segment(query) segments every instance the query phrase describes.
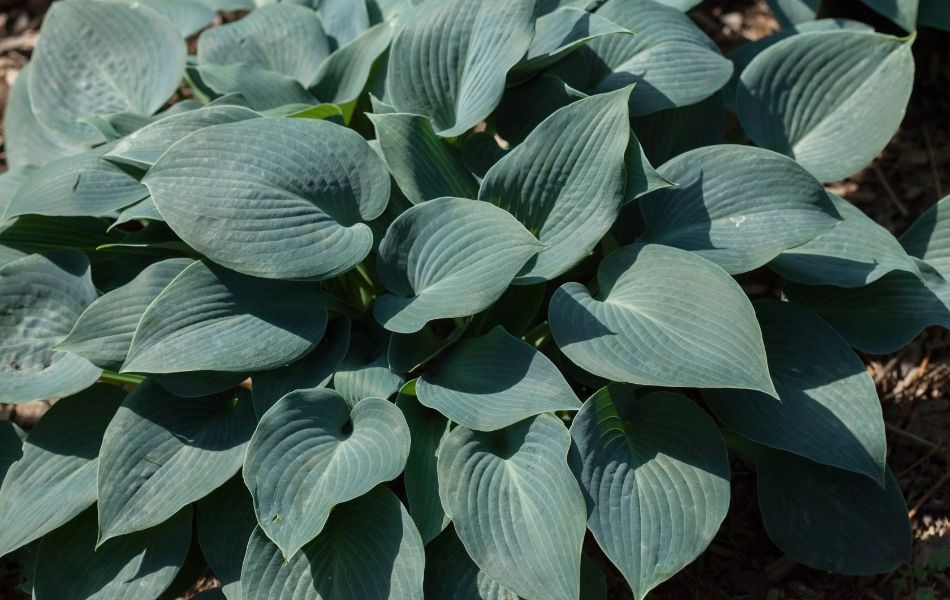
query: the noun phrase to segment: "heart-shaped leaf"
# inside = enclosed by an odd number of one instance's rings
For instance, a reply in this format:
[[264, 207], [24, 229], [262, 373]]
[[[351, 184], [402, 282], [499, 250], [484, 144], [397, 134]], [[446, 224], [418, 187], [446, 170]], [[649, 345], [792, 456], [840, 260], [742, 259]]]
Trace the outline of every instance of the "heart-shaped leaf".
[[770, 538], [781, 550], [800, 562], [815, 569], [850, 575], [869, 575], [889, 572], [909, 559], [912, 536], [906, 505], [898, 483], [890, 469], [886, 470], [883, 486], [861, 475], [814, 463], [785, 452], [767, 451], [757, 462], [757, 493], [762, 519]]
[[71, 249], [42, 255], [28, 255], [0, 267], [0, 398], [7, 403], [19, 403], [68, 396], [88, 387], [98, 379], [101, 370], [80, 356], [65, 352], [54, 352], [51, 348], [64, 339], [80, 314], [96, 297], [97, 293], [91, 281], [89, 263], [84, 255]]
[[503, 430], [483, 433], [457, 426], [442, 443], [438, 459], [438, 479], [442, 503], [469, 555], [485, 574], [502, 586], [524, 597], [572, 600], [579, 596], [581, 548], [586, 528], [584, 498], [566, 462], [571, 437], [559, 419], [551, 414], [541, 414]]
[[489, 115], [498, 103], [504, 90], [506, 73], [523, 58], [530, 45], [534, 29], [533, 15], [535, 0], [448, 0], [428, 5], [423, 14], [405, 24], [394, 39], [390, 50], [386, 88], [389, 102], [400, 112], [424, 115], [432, 118], [437, 134], [446, 137], [454, 137], [470, 129]]
[[950, 278], [950, 196], [947, 196], [922, 214], [904, 234], [900, 239], [900, 243], [908, 253], [925, 261], [932, 267], [942, 274], [945, 279]]
[[727, 427], [756, 442], [800, 455], [812, 461], [863, 474], [875, 481], [883, 482], [886, 448], [883, 416], [874, 384], [863, 363], [850, 347], [832, 328], [813, 312], [792, 303], [769, 300], [755, 302], [756, 314], [761, 325], [771, 372], [779, 397], [779, 402], [760, 393], [743, 390], [704, 390], [704, 396], [715, 413]]
[[379, 483], [393, 479], [403, 471], [409, 451], [410, 434], [403, 414], [390, 402], [377, 398], [365, 398], [352, 407], [336, 392], [324, 388], [293, 392], [285, 396], [265, 413], [248, 446], [243, 474], [253, 497], [258, 521], [268, 537], [278, 545], [287, 561], [322, 531], [333, 507], [366, 493]]
[[439, 412], [462, 426], [479, 431], [492, 431], [504, 428], [539, 413], [579, 409], [580, 403], [570, 386], [551, 361], [531, 345], [510, 335], [502, 327], [496, 327], [483, 336], [458, 343], [442, 355], [436, 367], [421, 376], [416, 385], [416, 393], [422, 404]]
[[391, 331], [405, 333], [418, 332], [429, 320], [467, 316], [481, 311], [498, 299], [527, 261], [541, 249], [541, 245], [511, 214], [486, 202], [446, 197], [416, 205], [399, 215], [391, 224], [379, 246], [378, 269], [380, 279], [391, 293], [380, 296], [374, 301], [373, 312], [378, 322]]
[[202, 498], [224, 483], [241, 468], [246, 445], [256, 424], [249, 393], [240, 394], [237, 398], [231, 393], [185, 399], [172, 396], [158, 384], [147, 380], [130, 392], [105, 432], [98, 469], [98, 506], [100, 541], [143, 530], [163, 522], [183, 507]]
[[71, 352], [83, 357], [101, 368], [118, 370], [125, 361], [136, 328], [147, 307], [172, 280], [194, 261], [183, 258], [162, 261], [150, 265], [130, 282], [98, 298], [79, 316], [68, 336], [56, 346], [57, 350]]
[[516, 283], [537, 283], [561, 275], [587, 255], [603, 236], [617, 217], [625, 186], [624, 154], [630, 139], [626, 103], [631, 89], [625, 88], [619, 91], [584, 98], [556, 111], [533, 130], [523, 142], [491, 168], [482, 183], [478, 198], [508, 210], [548, 248], [522, 268]]
[[[189, 245], [221, 265], [251, 275], [273, 278], [327, 278], [344, 272], [361, 262], [373, 247], [372, 231], [361, 221], [374, 219], [384, 212], [389, 196], [389, 177], [382, 160], [357, 133], [322, 119], [256, 119], [206, 128], [189, 135], [167, 151], [143, 179], [165, 221]], [[241, 163], [241, 169], [231, 168], [234, 163]]]
[[571, 282], [563, 285], [553, 294], [549, 308], [549, 322], [554, 339], [569, 360], [593, 374], [614, 381], [672, 387], [719, 387], [752, 389], [776, 396], [768, 371], [764, 346], [751, 304], [739, 286], [720, 267], [690, 252], [658, 245], [635, 245], [622, 248], [607, 256], [598, 271], [599, 292], [595, 298], [582, 284]]
[[574, 444], [570, 456], [571, 467], [585, 492], [589, 517], [588, 526], [600, 546], [625, 577], [637, 600], [644, 598], [650, 590], [673, 575], [703, 552], [717, 532], [727, 512], [730, 498], [728, 452], [715, 423], [695, 404], [683, 395], [657, 391], [638, 400], [631, 386], [613, 384], [596, 392], [579, 411], [570, 428]]
[[257, 526], [252, 499], [240, 475], [238, 475], [197, 503], [197, 536], [202, 552], [228, 600], [242, 600], [241, 568], [251, 535]]
[[232, 272], [212, 264], [196, 261], [187, 267], [149, 304], [135, 330], [123, 371], [154, 373], [170, 373], [206, 370], [243, 372], [276, 368], [303, 356], [323, 337], [328, 315], [322, 305], [318, 284], [256, 279]]
[[913, 84], [914, 66], [910, 41], [861, 31], [829, 31], [788, 38], [763, 51], [746, 67], [741, 76], [736, 97], [737, 112], [744, 130], [757, 145], [789, 155], [823, 182], [842, 179], [865, 167], [887, 144], [903, 118]]
[[96, 501], [96, 475], [99, 451], [106, 428], [122, 401], [125, 393], [118, 387], [100, 384], [56, 403], [41, 418], [23, 443], [22, 456], [9, 470], [0, 487], [0, 516], [4, 525], [0, 532], [0, 555], [4, 555], [33, 541], [66, 523]]
[[465, 167], [458, 152], [435, 133], [429, 120], [423, 116], [399, 113], [381, 115], [369, 115], [374, 125], [379, 143], [389, 169], [406, 198], [414, 204], [445, 196], [465, 198], [475, 198], [478, 193], [478, 185]]
[[843, 220], [833, 227], [805, 244], [785, 250], [768, 265], [786, 280], [809, 285], [831, 285], [839, 287], [861, 287], [873, 282], [892, 271], [901, 270], [917, 274], [918, 268], [891, 233], [875, 222], [861, 210], [849, 202], [829, 192], [828, 197]]
[[184, 40], [172, 23], [143, 5], [135, 3], [81, 0], [52, 6], [43, 21], [43, 35], [32, 56], [32, 70], [29, 80], [31, 105], [38, 121], [61, 137], [88, 143], [99, 141], [102, 137], [94, 128], [79, 121], [80, 118], [105, 113], [129, 112], [148, 115], [158, 110], [179, 85], [185, 63], [186, 49]]
[[190, 544], [192, 529], [192, 508], [187, 506], [164, 523], [148, 530], [114, 539], [97, 546], [97, 529], [96, 512], [91, 508], [44, 538], [36, 560], [33, 589], [33, 597], [39, 600], [59, 600], [65, 598], [86, 598], [98, 600], [121, 600], [132, 597], [158, 598], [172, 582], [184, 563]]
[[197, 58], [199, 63], [224, 66], [238, 64], [279, 73], [296, 80], [305, 87], [314, 82], [321, 64], [330, 53], [330, 46], [320, 19], [312, 9], [288, 3], [279, 3], [261, 7], [238, 21], [206, 30], [198, 39]]
[[638, 202], [647, 229], [640, 240], [689, 250], [717, 264], [730, 273], [743, 273], [764, 265], [787, 249], [801, 245], [835, 226], [840, 220], [820, 183], [794, 161], [772, 151], [739, 145], [716, 145], [685, 152], [659, 168], [660, 175], [678, 184], [647, 195]]
[[392, 600], [416, 600], [422, 598], [424, 555], [422, 542], [408, 514], [395, 495], [382, 485], [366, 494], [339, 506], [333, 511], [322, 533], [289, 560], [284, 559], [279, 548], [268, 539], [259, 527], [252, 536], [242, 570], [242, 597], [246, 600], [265, 600], [271, 598], [291, 600], [310, 600], [314, 599], [355, 600], [370, 598], [386, 598]]

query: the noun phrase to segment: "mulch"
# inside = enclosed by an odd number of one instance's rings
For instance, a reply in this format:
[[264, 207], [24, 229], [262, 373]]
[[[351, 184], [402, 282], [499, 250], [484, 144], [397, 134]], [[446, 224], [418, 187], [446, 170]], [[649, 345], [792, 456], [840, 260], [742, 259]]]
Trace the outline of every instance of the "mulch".
[[[887, 425], [890, 464], [904, 492], [913, 523], [914, 539], [912, 563], [886, 575], [854, 578], [823, 573], [798, 564], [773, 546], [764, 532], [755, 499], [755, 475], [749, 466], [736, 459], [733, 465], [733, 499], [726, 521], [706, 553], [650, 595], [658, 600], [702, 599], [831, 600], [913, 598], [916, 587], [933, 588], [933, 598], [950, 598], [950, 574], [921, 570], [936, 550], [950, 548], [950, 332], [930, 328], [907, 347], [892, 355], [863, 357], [880, 395]], [[914, 47], [917, 68], [914, 92], [905, 120], [887, 148], [868, 168], [828, 188], [855, 204], [898, 236], [923, 212], [950, 191], [950, 53], [950, 34], [921, 30]], [[691, 16], [725, 51], [747, 40], [755, 40], [779, 29], [763, 0], [706, 0]], [[5, 106], [9, 88], [35, 46], [39, 24], [49, 3], [44, 0], [0, 0], [0, 107]], [[624, 581], [592, 543], [587, 548], [599, 560], [607, 575], [611, 598], [631, 598]], [[0, 561], [0, 599], [24, 597], [12, 590], [18, 575], [16, 564]], [[0, 417], [30, 422], [46, 409], [41, 405], [0, 406]], [[894, 31], [894, 27], [867, 10], [859, 16], [882, 31]], [[0, 171], [5, 170], [4, 153], [0, 145]], [[851, 12], [859, 2], [845, 3]]]

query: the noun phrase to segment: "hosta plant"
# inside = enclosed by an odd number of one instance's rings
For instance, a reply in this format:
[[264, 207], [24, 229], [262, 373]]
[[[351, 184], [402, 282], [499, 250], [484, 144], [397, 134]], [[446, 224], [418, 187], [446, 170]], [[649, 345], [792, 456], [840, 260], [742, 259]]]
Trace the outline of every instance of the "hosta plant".
[[[616, 569], [638, 600], [696, 558], [715, 536], [730, 506], [730, 466], [740, 461], [756, 471], [761, 520], [778, 549], [813, 568], [855, 575], [889, 571], [908, 558], [910, 531], [904, 499], [886, 463], [884, 424], [874, 385], [857, 353], [895, 352], [928, 326], [950, 326], [950, 204], [940, 202], [899, 239], [821, 184], [859, 171], [884, 147], [902, 119], [914, 76], [911, 42], [849, 20], [807, 20], [725, 56], [686, 14], [690, 1], [347, 0], [253, 6], [238, 0], [63, 0], [51, 6], [30, 64], [16, 78], [4, 119], [9, 170], [0, 182], [0, 403], [57, 400], [29, 433], [0, 421], [0, 555], [15, 555], [35, 599], [150, 599], [176, 594], [208, 567], [222, 587], [203, 595], [234, 599], [605, 598], [604, 569]], [[224, 25], [207, 27], [219, 9], [247, 11]], [[742, 130], [724, 139], [725, 111], [734, 111]]]

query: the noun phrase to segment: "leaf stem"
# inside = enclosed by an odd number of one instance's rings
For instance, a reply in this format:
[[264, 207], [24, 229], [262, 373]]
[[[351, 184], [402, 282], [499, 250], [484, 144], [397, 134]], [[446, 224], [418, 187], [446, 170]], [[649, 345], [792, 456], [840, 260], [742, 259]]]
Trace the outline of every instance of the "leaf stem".
[[124, 385], [137, 385], [145, 379], [143, 375], [119, 373], [107, 370], [103, 370], [99, 380], [103, 382]]

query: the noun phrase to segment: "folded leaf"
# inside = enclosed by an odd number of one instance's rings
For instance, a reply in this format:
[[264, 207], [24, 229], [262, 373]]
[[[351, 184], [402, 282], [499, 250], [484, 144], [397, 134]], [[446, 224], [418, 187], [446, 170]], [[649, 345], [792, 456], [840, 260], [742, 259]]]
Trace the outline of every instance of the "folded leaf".
[[579, 594], [581, 547], [586, 528], [583, 496], [567, 465], [570, 435], [559, 419], [551, 414], [541, 414], [503, 430], [484, 433], [456, 427], [443, 442], [438, 456], [438, 479], [442, 503], [468, 553], [483, 572], [501, 586], [527, 598], [576, 599]]
[[830, 31], [791, 37], [772, 46], [755, 57], [741, 75], [736, 98], [736, 109], [744, 130], [756, 144], [791, 156], [822, 182], [842, 179], [865, 167], [887, 144], [903, 118], [914, 80], [914, 66], [910, 41], [888, 36], [857, 31]]
[[378, 346], [364, 336], [357, 333], [350, 338], [350, 344], [344, 359], [339, 363], [333, 376], [333, 387], [351, 407], [364, 398], [374, 397], [388, 399], [399, 391], [405, 382], [404, 378], [390, 369], [388, 365], [387, 353], [379, 351]]
[[356, 101], [366, 86], [375, 63], [389, 46], [393, 33], [392, 23], [379, 23], [334, 52], [322, 64], [311, 90], [321, 102], [330, 103], [345, 106], [344, 115], [348, 118], [351, 114]]
[[900, 239], [900, 243], [908, 253], [923, 260], [939, 272], [946, 279], [950, 279], [950, 196], [946, 196], [919, 217]]
[[217, 266], [198, 261], [185, 268], [155, 299], [144, 312], [134, 334], [123, 372], [168, 373], [206, 370], [243, 372], [276, 368], [303, 356], [322, 338], [327, 322], [327, 312], [322, 307], [318, 284], [256, 279], [235, 273]]
[[728, 453], [716, 425], [698, 406], [684, 396], [666, 392], [657, 392], [637, 399], [631, 386], [613, 384], [596, 392], [579, 411], [570, 428], [574, 444], [570, 456], [571, 467], [585, 492], [589, 517], [588, 526], [604, 552], [623, 574], [638, 600], [644, 598], [654, 587], [672, 576], [703, 552], [715, 535], [727, 512], [730, 498]]
[[511, 214], [486, 202], [446, 197], [419, 204], [405, 211], [393, 221], [380, 244], [377, 262], [380, 279], [391, 293], [377, 297], [373, 305], [373, 313], [381, 325], [396, 333], [410, 333], [420, 330], [429, 320], [467, 316], [481, 311], [498, 299], [527, 261], [541, 249], [541, 245]]
[[352, 407], [336, 392], [324, 388], [294, 392], [285, 396], [265, 413], [249, 444], [243, 472], [245, 481], [253, 496], [256, 516], [264, 533], [278, 545], [286, 561], [293, 559], [298, 551], [321, 533], [334, 506], [365, 494], [379, 483], [393, 479], [403, 471], [409, 451], [410, 433], [403, 414], [390, 402], [377, 398], [366, 398]]
[[799, 246], [837, 225], [839, 218], [820, 183], [798, 164], [784, 156], [768, 150], [736, 145], [716, 145], [683, 153], [659, 168], [660, 175], [678, 184], [644, 196], [638, 203], [647, 229], [640, 239], [645, 242], [662, 244], [688, 250], [717, 264], [731, 274], [743, 273], [761, 267], [787, 249]]
[[690, 252], [663, 246], [635, 244], [616, 251], [605, 259], [598, 272], [599, 293], [595, 298], [582, 284], [571, 282], [563, 284], [553, 295], [549, 307], [549, 322], [554, 340], [569, 359], [592, 374], [615, 381], [670, 387], [719, 387], [753, 389], [775, 396], [775, 390], [769, 377], [764, 346], [751, 304], [739, 286], [720, 267]]

